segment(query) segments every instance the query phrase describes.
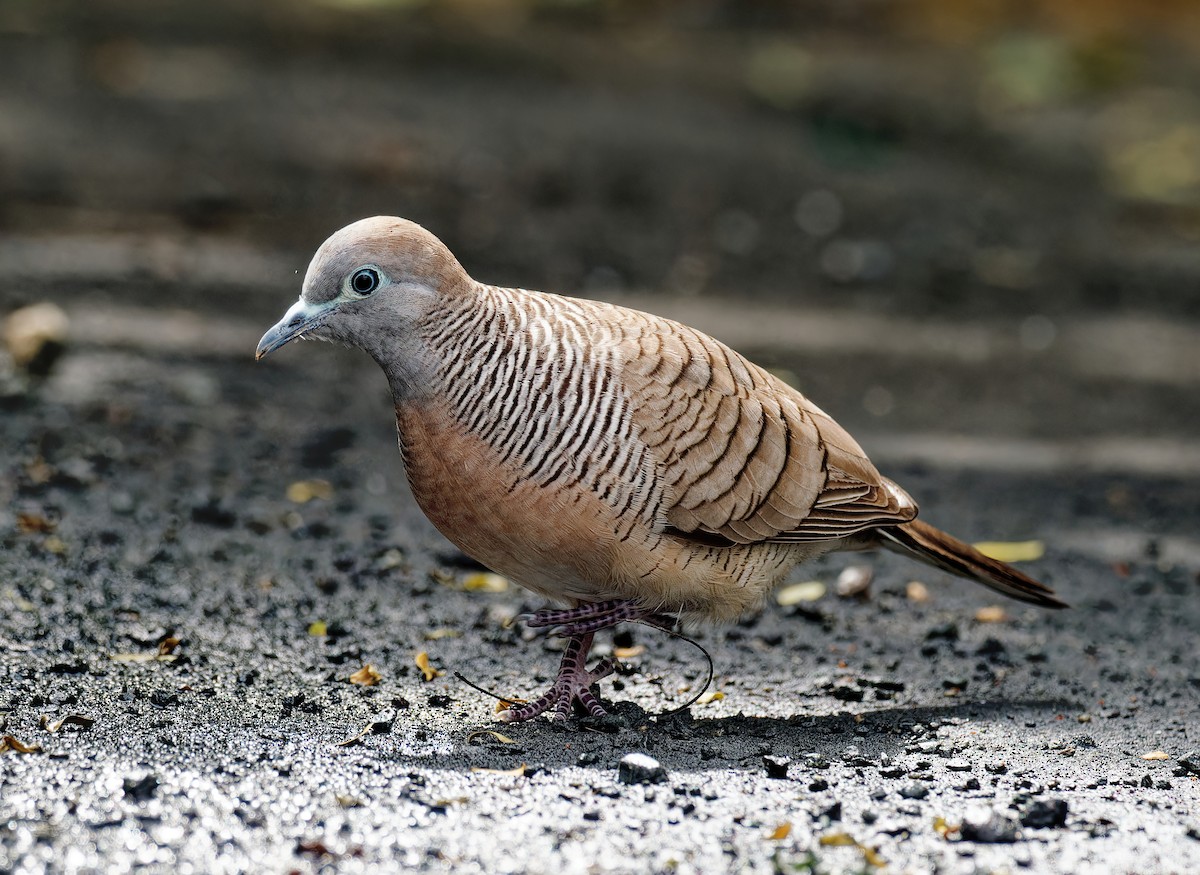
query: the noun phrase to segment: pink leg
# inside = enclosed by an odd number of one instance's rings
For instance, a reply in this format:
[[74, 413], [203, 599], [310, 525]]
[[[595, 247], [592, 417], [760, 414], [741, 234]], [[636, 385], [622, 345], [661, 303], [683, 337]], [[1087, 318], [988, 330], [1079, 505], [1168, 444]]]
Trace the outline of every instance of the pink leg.
[[564, 721], [569, 718], [573, 702], [578, 701], [593, 717], [603, 717], [607, 713], [589, 689], [592, 684], [612, 673], [614, 669], [613, 663], [607, 659], [600, 660], [595, 669], [589, 671], [586, 667], [586, 658], [592, 642], [593, 632], [588, 632], [571, 636], [562, 658], [558, 674], [550, 690], [534, 701], [509, 707], [498, 715], [500, 720], [511, 723], [525, 721], [553, 709], [555, 719]]

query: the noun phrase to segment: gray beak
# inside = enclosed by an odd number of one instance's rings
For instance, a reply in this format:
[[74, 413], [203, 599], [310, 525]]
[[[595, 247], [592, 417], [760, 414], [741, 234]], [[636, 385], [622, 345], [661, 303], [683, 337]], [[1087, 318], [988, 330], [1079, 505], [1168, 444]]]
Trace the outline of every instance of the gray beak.
[[328, 305], [314, 305], [300, 299], [289, 309], [278, 323], [265, 333], [259, 342], [254, 359], [259, 360], [270, 353], [318, 326], [330, 309]]

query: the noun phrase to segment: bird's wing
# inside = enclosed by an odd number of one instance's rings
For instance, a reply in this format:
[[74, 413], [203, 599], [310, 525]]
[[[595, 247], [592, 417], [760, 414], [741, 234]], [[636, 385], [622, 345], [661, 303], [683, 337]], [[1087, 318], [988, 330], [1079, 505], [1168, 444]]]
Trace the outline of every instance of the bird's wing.
[[630, 395], [631, 418], [661, 471], [664, 529], [706, 544], [820, 541], [841, 538], [875, 526], [902, 523], [916, 516], [917, 506], [903, 490], [879, 474], [855, 440], [831, 418], [789, 386], [714, 339], [678, 323], [638, 314], [621, 326], [621, 381]]

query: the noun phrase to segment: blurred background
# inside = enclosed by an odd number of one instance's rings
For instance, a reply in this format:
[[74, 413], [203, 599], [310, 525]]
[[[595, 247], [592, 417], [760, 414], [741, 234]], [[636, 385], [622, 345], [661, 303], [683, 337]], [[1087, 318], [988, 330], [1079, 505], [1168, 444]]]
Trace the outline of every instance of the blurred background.
[[[883, 462], [1200, 478], [1200, 61], [1200, 6], [1189, 0], [1020, 1], [734, 0], [303, 0], [190, 4], [139, 0], [8, 0], [0, 6], [0, 311], [51, 301], [67, 320], [8, 332], [63, 332], [69, 350], [46, 392], [93, 398], [185, 372], [156, 366], [136, 374], [104, 357], [111, 349], [240, 361], [296, 294], [311, 251], [335, 228], [380, 212], [414, 218], [442, 237], [478, 279], [613, 299], [696, 323], [782, 373], [850, 427]], [[193, 401], [218, 404], [231, 390], [202, 366], [181, 391]], [[8, 378], [10, 397], [30, 390], [17, 353]], [[265, 365], [243, 379], [269, 381]]]

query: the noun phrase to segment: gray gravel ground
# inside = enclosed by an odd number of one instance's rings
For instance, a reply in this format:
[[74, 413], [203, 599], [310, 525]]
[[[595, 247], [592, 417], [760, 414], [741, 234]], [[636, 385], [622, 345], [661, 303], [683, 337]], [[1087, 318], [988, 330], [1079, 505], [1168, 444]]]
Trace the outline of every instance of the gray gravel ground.
[[[885, 464], [924, 502], [926, 516], [971, 538], [1045, 536], [1049, 554], [1031, 567], [1074, 605], [1054, 614], [1007, 603], [1007, 622], [973, 620], [989, 594], [897, 559], [882, 559], [868, 600], [822, 599], [695, 635], [715, 660], [719, 698], [659, 720], [703, 679], [704, 663], [688, 645], [639, 626], [622, 631], [619, 645], [646, 647], [603, 693], [618, 704], [612, 724], [493, 724], [491, 701], [454, 678], [452, 671], [512, 696], [541, 690], [557, 661], [552, 646], [503, 622], [531, 604], [520, 591], [470, 591], [471, 563], [438, 538], [410, 501], [394, 447], [384, 383], [371, 364], [347, 351], [306, 346], [271, 363], [78, 346], [36, 396], [3, 416], [4, 444], [14, 448], [0, 471], [0, 703], [5, 733], [40, 752], [0, 756], [0, 871], [373, 871], [381, 868], [470, 871], [862, 871], [886, 860], [887, 871], [1194, 871], [1200, 868], [1200, 671], [1194, 658], [1200, 586], [1195, 558], [1165, 559], [1139, 533], [1158, 529], [1186, 545], [1197, 481], [1063, 472], [1058, 476]], [[1100, 520], [1142, 545], [1114, 564], [1101, 541], [1060, 547], [1056, 535]], [[662, 784], [622, 784], [616, 764], [629, 752], [647, 752], [667, 770]], [[326, 479], [332, 496], [298, 505], [284, 494], [291, 482]], [[845, 560], [833, 558], [798, 574], [832, 583]], [[376, 687], [351, 684], [348, 676], [369, 662], [383, 677]], [[427, 683], [413, 661], [420, 650], [445, 674]], [[925, 580], [931, 599], [914, 604], [905, 593], [908, 580]], [[165, 659], [153, 658], [168, 638], [180, 642]]]

